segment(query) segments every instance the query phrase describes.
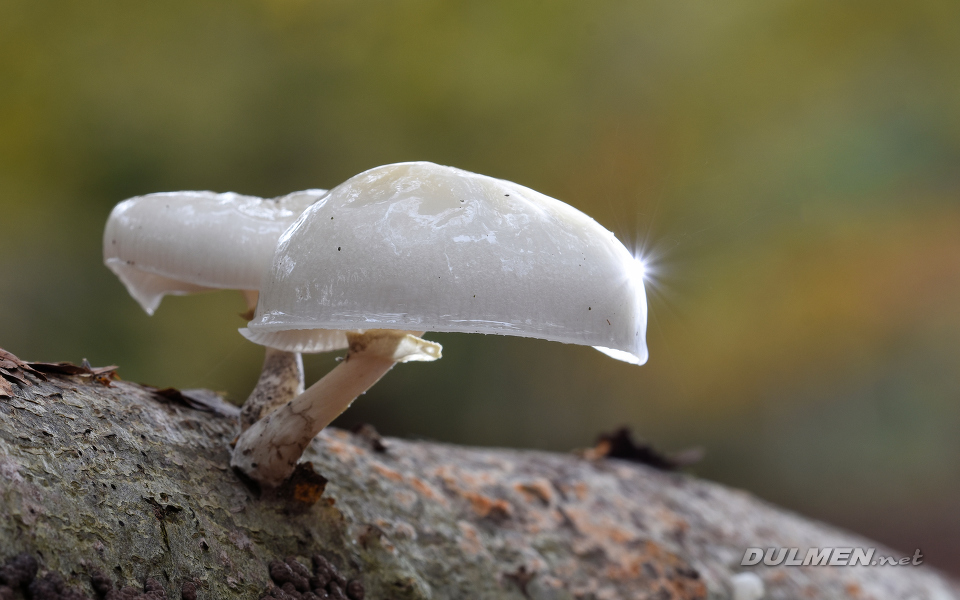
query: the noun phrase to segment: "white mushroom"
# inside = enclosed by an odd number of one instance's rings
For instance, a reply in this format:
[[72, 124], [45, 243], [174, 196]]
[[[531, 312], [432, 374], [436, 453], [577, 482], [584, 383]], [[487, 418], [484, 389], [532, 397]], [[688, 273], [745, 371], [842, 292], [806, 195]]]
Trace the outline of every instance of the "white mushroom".
[[270, 269], [266, 273], [254, 319], [241, 332], [254, 342], [288, 351], [317, 352], [350, 347], [345, 360], [306, 392], [251, 427], [238, 440], [231, 464], [262, 485], [275, 486], [288, 477], [309, 441], [397, 362], [438, 359], [440, 347], [420, 339], [412, 332], [431, 331], [514, 335], [591, 346], [619, 360], [641, 365], [648, 357], [645, 343], [646, 311], [642, 264], [607, 230], [581, 212], [561, 202], [515, 183], [418, 161], [377, 167], [349, 179], [308, 209], [281, 237]]
[[[153, 194], [132, 198], [118, 204], [111, 213], [104, 232], [104, 261], [148, 314], [153, 314], [165, 294], [180, 295], [216, 289], [242, 290], [252, 313], [263, 273], [270, 264], [279, 237], [305, 209], [325, 194], [327, 190], [306, 190], [275, 199], [266, 199], [229, 193], [218, 194], [204, 191], [189, 191]], [[268, 347], [260, 380], [245, 404], [241, 417], [244, 427], [303, 391], [303, 369], [300, 354]]]

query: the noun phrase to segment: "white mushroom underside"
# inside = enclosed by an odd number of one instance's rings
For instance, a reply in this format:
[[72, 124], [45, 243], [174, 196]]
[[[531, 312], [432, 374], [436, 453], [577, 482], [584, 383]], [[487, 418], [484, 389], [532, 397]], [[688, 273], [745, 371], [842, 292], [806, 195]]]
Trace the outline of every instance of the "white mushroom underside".
[[[293, 330], [270, 332], [254, 332], [247, 328], [242, 328], [238, 331], [250, 341], [268, 347], [289, 352], [306, 353], [319, 353], [345, 349], [348, 345], [346, 331], [334, 330]], [[593, 346], [593, 348], [617, 360], [637, 365], [645, 363], [646, 357], [642, 359], [632, 353], [600, 346]], [[444, 332], [487, 333], [492, 333], [473, 330], [456, 331], [447, 328]], [[516, 334], [520, 337], [541, 337]], [[370, 330], [351, 330], [357, 333]], [[503, 334], [498, 331], [492, 334]], [[550, 340], [563, 342], [566, 340]]]
[[637, 364], [645, 362], [646, 303], [639, 263], [613, 234], [575, 208], [517, 184], [430, 163], [404, 163], [375, 168], [346, 181], [308, 209], [281, 237], [272, 265], [261, 285], [261, 302], [244, 335], [255, 342], [282, 349], [305, 352], [331, 350], [345, 346], [343, 330], [396, 329], [512, 335], [594, 346], [617, 359]]
[[213, 289], [257, 290], [263, 273], [269, 265], [279, 237], [296, 219], [304, 209], [325, 194], [326, 190], [306, 190], [275, 199], [266, 199], [229, 193], [220, 194], [203, 191], [168, 192], [131, 198], [119, 204], [113, 209], [104, 232], [104, 257], [106, 265], [120, 278], [130, 293], [148, 313], [153, 314], [165, 294], [186, 294]]

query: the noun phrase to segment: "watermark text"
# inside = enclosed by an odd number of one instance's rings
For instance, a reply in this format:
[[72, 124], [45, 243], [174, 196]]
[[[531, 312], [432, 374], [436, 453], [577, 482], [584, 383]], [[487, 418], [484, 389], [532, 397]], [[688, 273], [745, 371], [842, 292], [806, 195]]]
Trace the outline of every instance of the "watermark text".
[[741, 562], [741, 566], [752, 566], [761, 564], [769, 566], [903, 566], [909, 565], [916, 566], [922, 564], [923, 556], [918, 548], [912, 557], [877, 556], [875, 548], [859, 548], [828, 547], [824, 548], [808, 548], [803, 554], [799, 548], [747, 548]]

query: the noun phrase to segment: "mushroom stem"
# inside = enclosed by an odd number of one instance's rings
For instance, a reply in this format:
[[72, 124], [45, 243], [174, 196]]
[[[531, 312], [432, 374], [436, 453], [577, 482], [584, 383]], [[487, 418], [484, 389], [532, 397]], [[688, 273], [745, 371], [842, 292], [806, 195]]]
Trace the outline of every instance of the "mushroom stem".
[[244, 431], [259, 420], [304, 392], [304, 373], [301, 353], [283, 351], [267, 347], [262, 370], [257, 384], [243, 405], [240, 416], [241, 427]]
[[[245, 431], [255, 422], [272, 412], [304, 391], [304, 373], [301, 353], [283, 351], [267, 347], [260, 377], [257, 384], [243, 405], [240, 417], [241, 431]], [[248, 310], [240, 316], [247, 320], [252, 319], [259, 297], [258, 290], [241, 290]]]
[[[260, 372], [260, 378], [240, 410], [240, 431], [246, 431], [253, 424], [303, 393], [303, 360], [298, 352], [289, 352], [268, 347], [266, 354], [263, 358], [263, 368]], [[255, 290], [240, 290], [247, 305], [247, 311], [240, 316], [249, 321], [253, 316], [260, 294]]]
[[391, 330], [372, 330], [362, 333], [348, 333], [349, 350], [344, 360], [324, 377], [291, 401], [257, 421], [238, 437], [230, 465], [265, 487], [276, 487], [291, 475], [304, 449], [317, 434], [352, 404], [354, 400], [372, 386], [398, 362], [419, 361], [431, 361], [440, 358], [441, 348], [439, 344], [423, 340], [411, 332]]

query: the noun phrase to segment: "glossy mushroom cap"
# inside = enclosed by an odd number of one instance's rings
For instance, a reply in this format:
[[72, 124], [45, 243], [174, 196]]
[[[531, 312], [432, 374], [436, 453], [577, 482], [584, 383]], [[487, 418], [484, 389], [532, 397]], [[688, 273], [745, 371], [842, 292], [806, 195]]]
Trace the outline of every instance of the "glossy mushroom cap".
[[165, 293], [178, 295], [214, 289], [258, 290], [263, 272], [269, 266], [279, 237], [305, 209], [325, 194], [326, 190], [306, 190], [275, 199], [266, 199], [229, 193], [220, 194], [204, 191], [187, 191], [151, 194], [124, 200], [113, 209], [104, 232], [104, 262], [121, 280], [129, 292], [149, 314], [153, 314]]
[[377, 167], [351, 178], [306, 210], [282, 236], [262, 285], [255, 318], [242, 333], [254, 342], [284, 350], [305, 352], [330, 350], [346, 346], [343, 330], [385, 329], [514, 335], [592, 346], [618, 359], [639, 365], [646, 361], [646, 304], [641, 265], [614, 235], [585, 214], [555, 199], [510, 182], [426, 162], [412, 162]]

